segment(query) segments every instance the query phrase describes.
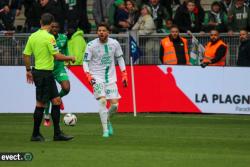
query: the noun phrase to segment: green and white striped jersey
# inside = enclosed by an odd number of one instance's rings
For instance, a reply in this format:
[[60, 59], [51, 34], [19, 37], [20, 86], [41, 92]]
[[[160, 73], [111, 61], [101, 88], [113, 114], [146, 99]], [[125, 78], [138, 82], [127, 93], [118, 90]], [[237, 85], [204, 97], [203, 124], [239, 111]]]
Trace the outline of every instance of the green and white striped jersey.
[[101, 43], [98, 38], [96, 38], [88, 43], [87, 46], [85, 53], [84, 61], [88, 63], [89, 67], [89, 71], [90, 73], [96, 81], [106, 83], [113, 83], [117, 81], [115, 66], [115, 59], [119, 58], [123, 56], [123, 52], [119, 43], [116, 39], [108, 38], [107, 43]]

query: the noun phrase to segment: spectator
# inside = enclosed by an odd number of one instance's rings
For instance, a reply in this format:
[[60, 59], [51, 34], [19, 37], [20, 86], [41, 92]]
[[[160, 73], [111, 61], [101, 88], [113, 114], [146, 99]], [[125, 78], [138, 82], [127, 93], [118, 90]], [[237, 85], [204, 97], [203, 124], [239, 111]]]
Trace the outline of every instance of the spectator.
[[79, 24], [79, 28], [83, 30], [86, 33], [90, 33], [91, 29], [91, 24], [89, 22], [87, 15], [87, 0], [79, 0], [77, 1], [79, 4], [79, 9], [78, 9], [80, 13], [79, 17], [80, 19]]
[[233, 5], [228, 14], [229, 21], [228, 30], [229, 28], [229, 32], [230, 36], [233, 32], [237, 32], [241, 29], [244, 29], [249, 30], [250, 22], [250, 9], [246, 6], [244, 4], [244, 0], [236, 0], [235, 5]]
[[157, 32], [161, 32], [161, 30], [163, 27], [163, 21], [165, 21], [169, 18], [170, 18], [166, 8], [162, 6], [159, 2], [159, 0], [149, 0], [149, 5], [151, 9], [151, 15], [154, 21], [156, 28]]
[[235, 2], [234, 1], [236, 0], [221, 0], [220, 2], [221, 8], [225, 13], [229, 13], [228, 12], [232, 6], [233, 6]]
[[63, 32], [64, 28], [65, 18], [65, 12], [62, 7], [62, 6], [57, 4], [59, 4], [59, 1], [55, 2], [54, 0], [40, 0], [41, 14], [48, 13], [52, 14], [55, 18], [55, 21], [59, 23], [61, 28], [60, 32]]
[[80, 29], [82, 29], [85, 33], [89, 33], [91, 30], [91, 26], [88, 20], [87, 13], [87, 1], [85, 0], [69, 0], [71, 1], [66, 1], [66, 6], [67, 12], [66, 19], [68, 23], [68, 25], [73, 24], [78, 25]]
[[165, 25], [162, 31], [162, 32], [166, 33], [170, 33], [170, 30], [173, 25], [173, 20], [171, 19], [167, 19], [165, 23]]
[[126, 7], [129, 15], [128, 18], [129, 25], [129, 29], [131, 29], [137, 21], [140, 15], [140, 14], [137, 7], [135, 2], [132, 0], [127, 0], [126, 3]]
[[249, 68], [250, 64], [250, 40], [248, 38], [248, 31], [246, 30], [241, 30], [240, 33], [240, 41], [241, 43], [239, 47], [238, 56], [237, 65], [240, 66], [248, 66]]
[[182, 65], [190, 64], [188, 50], [188, 42], [186, 38], [180, 37], [179, 32], [179, 28], [176, 26], [172, 26], [170, 30], [170, 35], [165, 38], [161, 40], [160, 51], [160, 59], [163, 64]]
[[166, 8], [169, 15], [169, 18], [173, 18], [173, 13], [176, 9], [179, 5], [180, 7], [181, 2], [180, 4], [180, 0], [160, 0], [160, 3]]
[[70, 62], [70, 65], [82, 65], [83, 61], [83, 58], [86, 46], [86, 43], [83, 37], [83, 31], [81, 29], [77, 29], [78, 25], [73, 23], [68, 25], [67, 35], [68, 41], [67, 45], [68, 49], [68, 55], [74, 55], [75, 57], [75, 62], [73, 63]]
[[125, 6], [125, 4], [123, 0], [116, 0], [115, 3], [116, 7], [114, 21], [114, 25], [118, 28], [118, 32], [123, 32], [127, 30], [130, 26], [128, 19], [129, 18], [129, 14]]
[[60, 27], [60, 32], [58, 33], [64, 33], [65, 31], [65, 24], [66, 16], [67, 8], [65, 0], [54, 0], [56, 5], [58, 9], [61, 13], [60, 14], [60, 18], [58, 19], [61, 19], [59, 23], [61, 25], [59, 26], [64, 26], [62, 27]]
[[174, 18], [174, 22], [179, 28], [180, 32], [185, 33], [188, 31], [195, 32], [200, 32], [202, 27], [202, 21], [198, 18], [201, 18], [202, 17], [195, 14], [195, 9], [197, 9], [194, 2], [192, 0], [188, 0], [187, 2], [182, 5], [177, 9], [176, 14]]
[[93, 15], [96, 25], [98, 25], [103, 22], [105, 22], [109, 24], [109, 25], [113, 25], [114, 23], [114, 16], [115, 8], [113, 4], [114, 4], [114, 0], [94, 0], [93, 5]]
[[227, 22], [228, 20], [227, 15], [223, 10], [222, 12], [221, 7], [219, 3], [219, 2], [216, 1], [212, 3], [211, 7], [211, 11], [207, 12], [205, 16], [204, 23], [204, 29], [206, 32], [210, 32], [210, 30], [215, 29], [216, 29], [220, 32], [227, 32]]
[[[200, 3], [201, 0], [192, 0], [195, 4], [194, 14], [196, 15], [201, 22], [201, 24], [204, 20], [205, 14], [205, 12], [201, 5], [201, 1]], [[189, 0], [184, 0], [183, 4], [186, 4], [188, 1]]]
[[147, 4], [149, 0], [135, 0], [135, 4], [136, 3], [138, 8], [141, 9], [141, 7], [145, 4]]
[[146, 5], [143, 5], [141, 9], [141, 15], [136, 23], [132, 29], [133, 30], [138, 30], [138, 34], [141, 35], [147, 35], [152, 33], [155, 32], [156, 27], [155, 26], [153, 19], [151, 15], [150, 7]]
[[40, 5], [38, 0], [23, 0], [23, 4], [25, 9], [24, 14], [26, 18], [25, 23], [25, 32], [34, 32], [40, 28], [40, 24], [41, 10]]
[[228, 46], [220, 39], [219, 32], [219, 31], [214, 29], [210, 31], [210, 40], [207, 44], [205, 48], [204, 57], [202, 61], [202, 62], [201, 66], [204, 67], [208, 65], [213, 66], [225, 66], [226, 62], [226, 56], [228, 48]]
[[15, 30], [14, 21], [15, 23], [15, 17], [20, 15], [21, 7], [22, 3], [21, 0], [10, 0], [9, 3], [9, 9], [10, 9], [9, 14], [8, 12], [5, 16], [7, 21], [8, 19], [8, 27], [5, 28], [8, 30]]
[[10, 10], [9, 6], [7, 5], [9, 4], [8, 1], [9, 0], [1, 0], [0, 3], [0, 22], [2, 19], [3, 25], [0, 23], [0, 30], [6, 30], [10, 29], [11, 25], [11, 22], [7, 16], [9, 14]]

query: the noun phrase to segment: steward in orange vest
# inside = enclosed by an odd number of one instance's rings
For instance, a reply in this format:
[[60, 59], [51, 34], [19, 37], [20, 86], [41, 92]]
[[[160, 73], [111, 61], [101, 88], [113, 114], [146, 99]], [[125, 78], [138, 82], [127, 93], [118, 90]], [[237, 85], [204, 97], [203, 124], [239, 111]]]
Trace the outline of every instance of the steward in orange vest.
[[188, 44], [187, 39], [183, 38], [179, 36], [179, 31], [178, 27], [174, 26], [170, 28], [170, 35], [165, 38], [161, 40], [160, 51], [160, 59], [163, 64], [179, 65], [183, 65], [190, 64], [189, 58], [190, 59], [188, 52]]
[[203, 61], [203, 65], [218, 66], [225, 66], [226, 62], [226, 56], [228, 48], [228, 46], [221, 40], [219, 36], [219, 32], [216, 30], [211, 30], [210, 35], [210, 40], [207, 45], [206, 44], [205, 51]]

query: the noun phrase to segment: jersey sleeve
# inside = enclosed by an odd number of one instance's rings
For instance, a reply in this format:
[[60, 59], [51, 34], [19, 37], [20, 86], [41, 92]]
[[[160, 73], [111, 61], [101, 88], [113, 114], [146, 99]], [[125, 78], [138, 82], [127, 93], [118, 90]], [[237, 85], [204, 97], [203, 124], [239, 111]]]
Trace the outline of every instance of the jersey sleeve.
[[115, 57], [118, 58], [123, 56], [123, 52], [121, 47], [118, 41], [116, 41], [115, 45], [116, 43]]
[[33, 52], [32, 53], [32, 48], [30, 42], [30, 38], [29, 38], [26, 44], [25, 49], [24, 48], [23, 54], [30, 56], [31, 56]]
[[47, 44], [50, 54], [54, 55], [58, 53], [59, 53], [59, 48], [57, 46], [55, 38], [54, 38], [52, 35], [49, 39]]
[[89, 62], [91, 60], [92, 54], [91, 44], [87, 44], [87, 45], [84, 55], [84, 62]]

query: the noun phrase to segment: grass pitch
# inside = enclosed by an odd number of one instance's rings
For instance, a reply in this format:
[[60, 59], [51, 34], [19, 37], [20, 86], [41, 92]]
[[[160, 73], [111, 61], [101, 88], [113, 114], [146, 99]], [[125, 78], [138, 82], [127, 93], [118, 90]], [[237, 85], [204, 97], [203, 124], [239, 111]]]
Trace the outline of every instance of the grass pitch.
[[0, 161], [0, 167], [30, 166], [39, 167], [125, 167], [225, 167], [250, 167], [250, 116], [238, 115], [194, 115], [172, 114], [141, 114], [137, 117], [127, 114], [120, 114], [115, 116], [113, 120], [114, 131], [115, 135], [107, 139], [101, 137], [102, 133], [98, 114], [77, 114], [78, 122], [75, 127], [69, 127], [62, 125], [64, 132], [75, 136], [74, 140], [67, 142], [53, 142], [53, 128], [42, 127], [41, 131], [47, 141], [42, 143], [30, 142], [30, 138], [33, 122], [31, 114], [0, 114], [0, 152], [32, 152], [34, 157], [32, 161], [28, 162], [7, 162]]

